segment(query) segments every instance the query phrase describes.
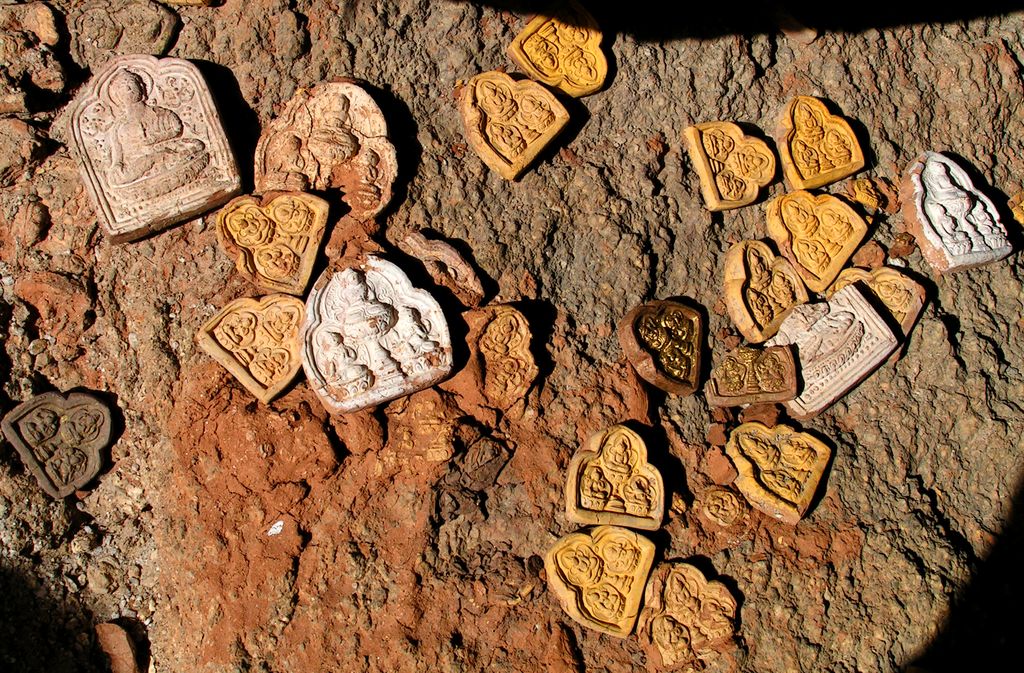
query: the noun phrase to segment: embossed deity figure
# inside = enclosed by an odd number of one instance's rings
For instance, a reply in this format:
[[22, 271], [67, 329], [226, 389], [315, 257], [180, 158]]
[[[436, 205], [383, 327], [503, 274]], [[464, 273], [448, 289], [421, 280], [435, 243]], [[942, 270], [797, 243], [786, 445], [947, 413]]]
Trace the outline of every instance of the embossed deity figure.
[[758, 343], [772, 336], [793, 307], [808, 300], [807, 291], [801, 278], [788, 260], [775, 256], [765, 242], [746, 240], [732, 246], [726, 254], [724, 270], [724, 283], [725, 299], [729, 315], [741, 333], [751, 342]]
[[710, 122], [688, 127], [684, 132], [690, 158], [699, 177], [706, 206], [711, 212], [736, 208], [751, 204], [757, 200], [760, 188], [772, 183], [776, 170], [775, 155], [763, 140], [745, 135], [739, 126], [730, 122]]
[[238, 171], [210, 94], [199, 72], [187, 61], [139, 56], [113, 58], [91, 81], [71, 106], [72, 149], [79, 162], [86, 185], [98, 208], [101, 224], [115, 242], [129, 241], [188, 219], [224, 203], [240, 190]]
[[315, 285], [307, 304], [307, 315], [303, 339], [303, 364], [314, 389], [330, 412], [346, 412], [365, 408], [425, 388], [446, 376], [451, 366], [450, 342], [446, 323], [438, 305], [428, 294], [412, 287], [404, 273], [393, 264], [372, 257], [360, 268], [345, 268], [339, 271], [328, 270]]
[[831, 114], [821, 100], [807, 96], [798, 96], [789, 103], [782, 116], [779, 146], [785, 177], [793, 189], [810, 189], [821, 187], [853, 174], [864, 167], [864, 156], [856, 137], [847, 121], [841, 117]]
[[491, 318], [482, 331], [478, 346], [483, 374], [484, 392], [488, 402], [503, 410], [507, 410], [526, 395], [539, 373], [530, 349], [531, 332], [525, 317], [512, 306], [497, 306], [491, 309]]
[[703, 331], [703, 323], [700, 315], [696, 310], [678, 302], [666, 300], [659, 300], [642, 304], [631, 311], [621, 322], [618, 329], [619, 340], [625, 354], [639, 375], [653, 385], [674, 394], [689, 395], [695, 391], [699, 382]]

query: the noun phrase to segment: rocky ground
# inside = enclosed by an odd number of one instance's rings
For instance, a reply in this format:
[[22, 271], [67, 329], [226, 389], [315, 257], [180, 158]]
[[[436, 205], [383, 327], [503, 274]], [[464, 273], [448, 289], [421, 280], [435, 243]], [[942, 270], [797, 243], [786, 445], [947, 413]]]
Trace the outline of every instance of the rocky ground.
[[[740, 640], [709, 669], [760, 673], [898, 671], [918, 661], [929, 670], [976, 668], [1014, 656], [1020, 626], [1021, 500], [1024, 359], [1020, 256], [951, 277], [931, 278], [918, 251], [906, 259], [928, 288], [928, 305], [901, 358], [805, 427], [830, 439], [835, 451], [826, 486], [810, 515], [794, 529], [753, 511], [739, 531], [717, 532], [695, 515], [703, 492], [722, 475], [722, 455], [705, 440], [713, 414], [701, 395], [680, 398], [651, 391], [631, 372], [614, 337], [616, 322], [640, 300], [688, 296], [709, 309], [709, 352], [720, 354], [733, 334], [721, 300], [722, 261], [731, 241], [765, 237], [763, 206], [712, 215], [705, 211], [681, 135], [686, 125], [733, 118], [772, 132], [783, 104], [798, 93], [825, 97], [853, 121], [869, 156], [866, 175], [898, 181], [912, 158], [927, 148], [952, 152], [974, 164], [1001, 208], [1020, 187], [1024, 168], [1024, 14], [976, 2], [944, 15], [868, 2], [828, 16], [802, 7], [804, 24], [832, 27], [808, 44], [806, 32], [779, 33], [780, 16], [755, 3], [676, 12], [655, 3], [595, 3], [613, 70], [603, 92], [570, 103], [571, 127], [518, 184], [487, 171], [466, 143], [455, 102], [459, 84], [483, 70], [514, 67], [505, 52], [532, 4], [402, 1], [227, 0], [221, 7], [175, 7], [181, 25], [165, 36], [171, 55], [196, 61], [211, 85], [250, 189], [258, 133], [298, 88], [340, 75], [367, 80], [386, 113], [400, 155], [400, 189], [373, 236], [427, 288], [429, 278], [393, 248], [408, 232], [423, 228], [455, 241], [478, 268], [492, 302], [514, 302], [531, 321], [540, 377], [522, 404], [499, 416], [468, 404], [464, 378], [440, 387], [457, 454], [434, 463], [404, 443], [401, 405], [331, 419], [303, 382], [268, 408], [261, 405], [195, 344], [197, 328], [230, 299], [254, 293], [218, 246], [211, 220], [198, 219], [141, 242], [115, 246], [104, 239], [65, 142], [65, 106], [88, 76], [89, 64], [75, 48], [74, 2], [57, 0], [56, 20], [0, 1], [0, 260], [3, 409], [42, 391], [80, 387], [105, 391], [120, 411], [117, 441], [94, 488], [61, 502], [44, 495], [9, 444], [0, 452], [0, 669], [49, 672], [105, 670], [92, 624], [117, 619], [142, 643], [142, 656], [156, 672], [433, 671], [631, 671], [646, 665], [638, 643], [588, 632], [564, 615], [543, 581], [541, 556], [557, 537], [576, 529], [562, 514], [563, 472], [574, 451], [593, 431], [627, 420], [640, 429], [672, 495], [667, 525], [655, 535], [660, 557], [692, 559], [740, 597]], [[871, 236], [891, 247], [905, 223], [894, 213], [875, 220]], [[473, 315], [441, 294], [454, 335], [465, 334]], [[127, 23], [128, 36], [153, 35], [153, 24]], [[343, 248], [348, 231], [337, 230], [333, 249]]]

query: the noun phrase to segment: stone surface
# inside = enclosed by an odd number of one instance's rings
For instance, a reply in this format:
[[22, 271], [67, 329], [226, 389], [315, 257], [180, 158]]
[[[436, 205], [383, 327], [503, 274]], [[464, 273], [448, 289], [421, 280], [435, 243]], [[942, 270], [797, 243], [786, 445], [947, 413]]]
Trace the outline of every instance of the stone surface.
[[256, 299], [238, 299], [228, 304], [204, 325], [198, 336], [200, 346], [222, 365], [258, 399], [266, 405], [294, 381], [302, 366], [300, 351], [300, 332], [304, 318], [304, 303], [299, 299], [281, 293]]
[[429, 239], [421, 232], [413, 232], [399, 242], [399, 247], [407, 254], [420, 260], [435, 283], [450, 290], [467, 307], [478, 307], [485, 297], [482, 285], [473, 267], [451, 244], [439, 239]]
[[723, 288], [728, 314], [737, 328], [749, 342], [760, 343], [773, 336], [794, 307], [808, 300], [807, 290], [800, 276], [789, 261], [782, 257], [776, 257], [767, 244], [759, 241], [745, 240], [731, 246], [724, 258], [724, 279]]
[[703, 345], [706, 331], [700, 313], [689, 306], [670, 300], [655, 300], [636, 307], [623, 318], [618, 327], [619, 342], [625, 355], [640, 376], [653, 385], [665, 391], [679, 395], [690, 395], [697, 389], [700, 380]]
[[452, 364], [451, 343], [446, 319], [438, 304], [427, 292], [414, 288], [405, 273], [393, 263], [370, 255], [363, 263], [330, 266], [321, 276], [309, 294], [302, 336], [302, 363], [311, 387], [330, 413], [346, 413], [374, 406], [433, 385], [448, 376]]
[[223, 204], [240, 191], [240, 176], [216, 107], [199, 69], [185, 60], [144, 56], [124, 56], [111, 59], [77, 96], [70, 109], [71, 148], [79, 164], [82, 179], [97, 208], [100, 224], [113, 243], [131, 241], [187, 220]]
[[827, 194], [815, 195], [805, 191], [796, 191], [776, 198], [767, 205], [767, 231], [782, 253], [793, 265], [808, 288], [816, 292], [823, 292], [832, 282], [863, 240], [867, 233], [867, 224], [850, 206], [839, 198]]
[[992, 202], [974, 182], [966, 170], [950, 158], [937, 152], [926, 152], [911, 163], [904, 181], [902, 197], [904, 218], [924, 257], [936, 272], [944, 273], [975, 267], [1003, 259], [1013, 251], [998, 211]]
[[741, 523], [746, 516], [748, 508], [745, 502], [733, 489], [722, 486], [712, 486], [703, 492], [699, 498], [700, 512], [703, 518], [720, 527], [727, 528]]
[[754, 203], [758, 198], [761, 188], [768, 186], [775, 179], [776, 167], [775, 154], [763, 140], [745, 135], [739, 126], [731, 122], [708, 122], [689, 127], [683, 131], [691, 161], [700, 179], [701, 189], [708, 210], [719, 211], [742, 207]]
[[831, 297], [828, 301], [803, 305], [790, 314], [780, 328], [778, 333], [767, 345], [795, 345], [803, 387], [798, 397], [785, 404], [792, 417], [803, 419], [815, 416], [846, 394], [872, 373], [898, 345], [897, 339], [876, 311], [855, 286], [848, 286]]
[[720, 406], [737, 406], [767, 402], [784, 402], [797, 397], [799, 382], [795, 359], [789, 347], [771, 347], [763, 349], [742, 346], [725, 354], [719, 364], [713, 369], [705, 389], [705, 396], [709, 404]]
[[735, 598], [725, 585], [717, 581], [709, 581], [696, 566], [680, 561], [671, 561], [658, 564], [652, 573], [645, 592], [644, 605], [637, 627], [638, 638], [656, 667], [663, 670], [692, 670], [697, 660], [708, 661], [714, 659], [716, 654], [730, 644], [735, 636], [738, 604]]
[[148, 54], [162, 57], [169, 49], [179, 26], [178, 16], [159, 3], [148, 0], [99, 0], [83, 3], [75, 8], [69, 19], [72, 52], [77, 62], [88, 68], [97, 68], [114, 55]]
[[569, 114], [557, 98], [541, 85], [527, 80], [517, 81], [502, 72], [490, 71], [473, 77], [462, 90], [459, 106], [467, 140], [486, 165], [507, 180], [516, 180], [529, 166], [543, 149], [554, 140], [569, 120]]
[[857, 138], [847, 121], [840, 116], [831, 114], [825, 104], [819, 99], [808, 96], [797, 96], [791, 100], [784, 110], [779, 124], [778, 143], [783, 170], [788, 185], [794, 190], [813, 189], [825, 186], [860, 171], [865, 166], [865, 158]]
[[373, 219], [390, 203], [394, 184], [398, 174], [398, 161], [395, 148], [389, 137], [387, 122], [378, 104], [358, 80], [339, 79], [317, 85], [309, 89], [299, 88], [277, 117], [263, 130], [256, 148], [255, 169], [255, 191], [262, 193], [279, 190], [314, 191], [340, 190], [351, 217], [361, 220]]
[[654, 466], [647, 462], [647, 448], [642, 438], [626, 426], [616, 425], [606, 430], [595, 433], [588, 439], [586, 448], [575, 454], [568, 468], [565, 490], [565, 509], [567, 519], [576, 523], [612, 525], [658, 531], [663, 521], [665, 504], [665, 490], [661, 474]]
[[246, 196], [234, 199], [216, 214], [216, 222], [218, 239], [222, 247], [235, 258], [236, 270], [262, 289], [301, 296], [305, 293], [325, 233], [330, 205], [318, 197], [298, 191], [280, 194], [265, 195], [262, 199]]
[[927, 298], [926, 292], [923, 286], [897, 269], [890, 267], [881, 267], [871, 270], [853, 267], [843, 270], [825, 294], [826, 298], [830, 298], [841, 289], [855, 283], [863, 283], [870, 291], [888, 310], [899, 327], [901, 340], [906, 340], [921, 314]]
[[511, 43], [508, 49], [509, 55], [531, 78], [576, 97], [589, 95], [601, 90], [608, 73], [608, 62], [601, 48], [602, 34], [597, 23], [585, 8], [574, 0], [565, 0], [547, 13], [536, 16]]
[[139, 673], [134, 642], [124, 628], [113, 622], [96, 624], [95, 628], [96, 636], [100, 646], [109, 661], [110, 673]]
[[817, 492], [819, 483], [830, 461], [832, 452], [826, 444], [812, 435], [797, 431], [786, 425], [778, 425], [770, 428], [757, 422], [747, 422], [734, 429], [725, 450], [739, 472], [735, 485], [753, 507], [787, 524], [796, 525], [806, 514]]
[[483, 377], [483, 392], [489, 403], [502, 410], [507, 410], [526, 395], [538, 375], [538, 369], [530, 349], [532, 336], [528, 322], [523, 314], [512, 306], [501, 305], [488, 308], [489, 318], [483, 329], [477, 345]]
[[583, 626], [623, 639], [631, 634], [636, 623], [655, 552], [654, 544], [641, 535], [620, 527], [612, 526], [599, 526], [584, 533], [574, 533], [561, 538], [546, 553], [544, 560], [549, 590], [558, 600], [567, 614]]
[[44, 491], [54, 498], [63, 498], [84, 487], [96, 477], [102, 466], [101, 452], [109, 446], [113, 432], [111, 412], [104, 403], [92, 395], [80, 392], [65, 393], [44, 393], [18, 405], [4, 416], [2, 426], [4, 436], [15, 448]]

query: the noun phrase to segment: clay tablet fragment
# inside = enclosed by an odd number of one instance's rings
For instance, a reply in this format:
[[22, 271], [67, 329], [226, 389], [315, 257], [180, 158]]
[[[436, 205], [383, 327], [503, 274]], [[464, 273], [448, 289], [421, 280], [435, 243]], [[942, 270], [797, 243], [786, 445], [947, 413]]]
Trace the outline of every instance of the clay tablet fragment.
[[112, 59], [91, 80], [71, 105], [71, 148], [79, 164], [85, 185], [96, 205], [101, 225], [114, 242], [131, 241], [187, 220], [226, 202], [241, 190], [238, 169], [205, 81], [195, 66], [185, 60], [144, 56], [123, 56]]
[[65, 72], [55, 49], [60, 40], [55, 12], [44, 2], [34, 2], [15, 4], [0, 1], [0, 115], [31, 113], [42, 107], [49, 107], [66, 86]]
[[1004, 258], [1012, 252], [1012, 246], [1007, 237], [1007, 232], [992, 201], [976, 187], [967, 172], [950, 158], [935, 152], [926, 152], [911, 165], [904, 183], [902, 197], [904, 217], [916, 239], [924, 257], [937, 272], [944, 273], [986, 264]]
[[895, 321], [899, 324], [902, 338], [906, 339], [920, 315], [926, 299], [926, 293], [924, 287], [896, 269], [889, 267], [881, 267], [873, 270], [856, 268], [844, 269], [826, 293], [826, 297], [830, 298], [843, 288], [858, 282], [863, 283], [889, 311]]
[[803, 305], [794, 310], [781, 326], [778, 333], [767, 345], [795, 345], [804, 389], [797, 398], [786, 403], [789, 413], [796, 418], [803, 419], [815, 416], [843, 396], [874, 371], [898, 345], [897, 339], [883, 320], [855, 286], [848, 286], [835, 294], [829, 301]]
[[427, 292], [414, 288], [405, 273], [398, 266], [370, 255], [362, 265], [328, 268], [314, 285], [307, 301], [306, 319], [302, 334], [302, 363], [311, 386], [330, 413], [345, 413], [371, 407], [428, 387], [442, 380], [449, 374], [452, 364], [451, 343], [447, 323], [439, 305]]
[[530, 78], [559, 89], [572, 96], [579, 97], [595, 93], [601, 89], [608, 73], [607, 61], [601, 49], [602, 34], [594, 18], [579, 4], [573, 0], [569, 0], [558, 7], [551, 17], [541, 15], [534, 18], [514, 40], [508, 50], [509, 55], [526, 73]]
[[462, 93], [460, 108], [467, 137], [474, 150], [489, 167], [508, 180], [515, 180], [547, 145], [556, 137], [568, 121], [569, 114], [555, 96], [539, 84], [529, 81], [516, 81], [504, 73], [493, 71], [474, 76], [466, 85]]
[[303, 321], [304, 305], [300, 299], [282, 294], [275, 294], [258, 299], [242, 298], [230, 303], [203, 326], [198, 338], [201, 347], [228, 370], [255, 396], [265, 404], [277, 397], [295, 378], [301, 366], [299, 332]]
[[798, 376], [792, 350], [784, 346], [761, 349], [741, 346], [725, 354], [720, 364], [712, 371], [705, 393], [708, 404], [729, 407], [760, 403], [782, 402], [794, 399], [798, 392]]
[[744, 240], [732, 246], [726, 254], [724, 266], [724, 291], [727, 310], [733, 322], [746, 339], [753, 343], [760, 343], [774, 335], [785, 318], [798, 305], [808, 301], [808, 293], [801, 278], [788, 260], [774, 255], [769, 246], [760, 241]]
[[776, 198], [767, 205], [767, 230], [781, 252], [794, 266], [809, 289], [822, 293], [833, 281], [867, 234], [867, 224], [851, 207], [839, 198], [826, 194], [816, 196], [806, 191], [797, 191]]
[[86, 393], [74, 392], [66, 394], [51, 392], [39, 395], [17, 406], [4, 417], [2, 427], [5, 437], [16, 448], [24, 463], [34, 475], [44, 491], [54, 498], [63, 498], [84, 487], [97, 475], [101, 467], [101, 451], [108, 447], [111, 439], [112, 421], [110, 410], [97, 398]]
[[1014, 219], [1020, 225], [1024, 226], [1024, 190], [1016, 193], [1008, 199], [1007, 207], [1010, 209]]
[[770, 185], [774, 178], [776, 169], [775, 155], [764, 141], [744, 134], [740, 127], [731, 122], [710, 122], [688, 127], [684, 132], [690, 157], [699, 178], [706, 206], [711, 211], [720, 211], [742, 207], [756, 202], [761, 188]]
[[582, 625], [623, 639], [631, 633], [635, 624], [655, 551], [655, 545], [649, 540], [629, 530], [614, 526], [599, 526], [588, 532], [570, 534], [558, 540], [545, 556], [545, 566], [549, 588], [558, 599], [567, 614]]
[[640, 305], [629, 312], [617, 328], [620, 344], [627, 358], [640, 376], [653, 385], [668, 392], [680, 395], [691, 395], [698, 386], [701, 367], [703, 328], [701, 316], [697, 311], [683, 304], [667, 300], [657, 300]]
[[734, 526], [742, 521], [748, 510], [746, 503], [732, 489], [721, 486], [713, 486], [705, 491], [701, 498], [700, 513], [708, 520], [724, 528]]
[[98, 0], [81, 4], [72, 15], [70, 29], [73, 55], [78, 62], [87, 67], [97, 67], [113, 55], [146, 54], [161, 56], [167, 52], [179, 23], [177, 15], [163, 6], [150, 0]]
[[786, 179], [792, 189], [813, 189], [827, 185], [860, 171], [865, 165], [864, 156], [857, 139], [848, 122], [840, 116], [832, 115], [821, 100], [807, 96], [798, 96], [791, 101], [785, 110], [780, 126], [779, 150]]
[[108, 657], [111, 673], [139, 673], [134, 643], [124, 629], [116, 623], [110, 622], [97, 624], [95, 628], [97, 639], [101, 648]]
[[831, 455], [831, 448], [811, 435], [797, 431], [785, 424], [770, 428], [758, 422], [747, 422], [734, 429], [726, 446], [726, 452], [740, 473], [735, 484], [752, 506], [788, 524], [795, 525], [803, 517], [810, 505]]
[[576, 453], [569, 466], [565, 495], [567, 519], [584, 524], [611, 524], [647, 530], [657, 530], [661, 525], [664, 513], [665, 492], [662, 477], [656, 468], [647, 461], [647, 448], [641, 437], [625, 426], [618, 425], [592, 435], [588, 441], [587, 450]]
[[483, 329], [478, 343], [484, 384], [484, 394], [488, 402], [503, 410], [507, 410], [526, 395], [539, 373], [530, 349], [532, 335], [526, 317], [512, 306], [502, 305], [493, 308], [490, 320]]
[[652, 574], [646, 588], [644, 604], [637, 627], [639, 640], [655, 666], [664, 670], [690, 669], [697, 659], [707, 660], [732, 642], [735, 634], [737, 602], [726, 586], [719, 581], [708, 581], [702, 572], [693, 565], [679, 561], [660, 563]]
[[377, 103], [355, 80], [340, 80], [319, 84], [311, 89], [299, 88], [278, 117], [264, 129], [256, 148], [255, 179], [256, 191], [261, 193], [275, 190], [309, 191], [341, 190], [343, 200], [351, 209], [350, 215], [360, 220], [371, 219], [383, 210], [391, 200], [393, 184], [397, 176], [398, 166], [395, 149], [388, 137], [387, 123]]
[[329, 209], [328, 202], [309, 194], [290, 192], [261, 200], [247, 196], [234, 199], [217, 214], [217, 235], [221, 245], [236, 258], [236, 267], [241, 274], [264, 289], [298, 295], [305, 292], [325, 231]]
[[427, 271], [436, 284], [450, 289], [462, 303], [469, 307], [479, 306], [484, 298], [484, 289], [474, 269], [453, 246], [442, 240], [426, 238], [423, 233], [417, 231], [406, 237], [399, 245], [403, 252], [417, 258], [424, 263]]

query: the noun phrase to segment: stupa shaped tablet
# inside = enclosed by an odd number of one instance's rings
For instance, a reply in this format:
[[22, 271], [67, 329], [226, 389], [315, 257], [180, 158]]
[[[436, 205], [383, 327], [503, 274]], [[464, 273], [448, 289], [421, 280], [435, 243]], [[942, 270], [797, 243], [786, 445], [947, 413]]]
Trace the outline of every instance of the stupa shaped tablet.
[[856, 286], [847, 286], [826, 302], [807, 304], [796, 308], [781, 325], [778, 333], [767, 345], [795, 345], [803, 386], [801, 394], [796, 398], [785, 403], [793, 417], [803, 419], [818, 414], [847, 393], [868, 376], [894, 351], [898, 344], [896, 337]]
[[549, 588], [559, 601], [567, 614], [582, 625], [623, 639], [631, 633], [636, 622], [656, 547], [650, 540], [629, 530], [614, 526], [599, 526], [587, 532], [574, 533], [559, 539], [545, 556], [545, 566]]
[[464, 87], [460, 103], [460, 109], [469, 143], [485, 164], [508, 180], [514, 180], [521, 175], [542, 150], [555, 138], [569, 120], [568, 112], [551, 92], [535, 82], [525, 80], [517, 82], [503, 72], [491, 71], [473, 77]]
[[901, 337], [905, 339], [910, 333], [921, 313], [926, 299], [926, 293], [924, 287], [895, 268], [889, 267], [882, 267], [871, 270], [855, 267], [843, 270], [829, 289], [825, 292], [827, 298], [831, 298], [835, 293], [854, 283], [863, 283], [891, 314], [900, 327]]
[[314, 285], [307, 300], [305, 325], [302, 334], [302, 362], [310, 385], [330, 413], [344, 413], [365, 409], [428, 387], [449, 375], [452, 364], [451, 343], [447, 323], [439, 305], [427, 292], [414, 288], [405, 273], [392, 263], [370, 255], [364, 263], [329, 267]]
[[200, 346], [238, 379], [260, 402], [268, 403], [283, 391], [296, 377], [301, 367], [299, 331], [303, 322], [304, 303], [299, 299], [281, 293], [257, 299], [243, 298], [231, 302], [204, 325], [198, 337]]
[[508, 50], [510, 56], [531, 78], [558, 89], [574, 97], [586, 96], [600, 90], [607, 76], [608, 66], [606, 58], [601, 49], [602, 33], [594, 18], [578, 3], [573, 0], [566, 0], [549, 16], [540, 15], [533, 19], [513, 41]]
[[848, 122], [840, 116], [831, 114], [821, 100], [807, 96], [797, 96], [786, 106], [780, 125], [779, 150], [786, 179], [792, 189], [813, 189], [827, 185], [860, 171], [865, 165], [864, 155], [859, 143]]
[[588, 439], [587, 449], [576, 454], [569, 465], [565, 494], [567, 519], [584, 524], [611, 524], [647, 530], [657, 530], [663, 521], [665, 493], [662, 477], [656, 468], [647, 461], [647, 448], [641, 437], [625, 426], [618, 425], [594, 434]]
[[809, 296], [803, 282], [789, 261], [782, 257], [776, 257], [768, 246], [761, 241], [745, 240], [732, 246], [725, 256], [724, 271], [724, 292], [727, 309], [732, 321], [747, 340], [754, 343], [760, 343], [774, 335], [779, 326], [794, 307], [807, 301]]
[[217, 231], [218, 239], [227, 252], [236, 257], [236, 268], [244, 276], [264, 289], [298, 295], [305, 293], [326, 228], [329, 206], [324, 200], [309, 194], [294, 192], [276, 195], [262, 200], [247, 196], [234, 199], [217, 214]]
[[904, 217], [916, 239], [924, 257], [937, 272], [944, 273], [991, 263], [1009, 255], [1013, 250], [998, 211], [990, 199], [981, 192], [964, 169], [947, 156], [934, 152], [926, 152], [911, 165], [903, 187], [902, 201]]
[[739, 126], [731, 122], [708, 122], [689, 127], [684, 132], [691, 160], [700, 180], [701, 189], [708, 211], [719, 211], [737, 208], [754, 203], [757, 199], [761, 188], [770, 185], [774, 178], [776, 170], [775, 155], [765, 142], [757, 138], [745, 135]]
[[17, 450], [27, 468], [31, 471], [44, 491], [54, 498], [65, 497], [88, 484], [98, 473], [101, 467], [101, 452], [111, 443], [112, 419], [109, 408], [97, 398], [86, 393], [76, 392], [65, 394], [51, 392], [39, 395], [17, 406], [4, 417], [2, 425], [4, 435]]
[[758, 403], [781, 402], [793, 399], [798, 394], [798, 379], [795, 359], [790, 348], [782, 346], [761, 349], [741, 346], [725, 354], [718, 366], [713, 369], [705, 391], [706, 400], [714, 406], [738, 406]]
[[387, 123], [379, 107], [367, 91], [354, 80], [339, 80], [319, 84], [309, 89], [299, 88], [280, 114], [264, 130], [257, 144], [255, 162], [255, 186], [258, 193], [281, 190], [292, 191], [321, 191], [339, 189], [345, 202], [351, 209], [349, 215], [360, 220], [371, 219], [382, 211], [391, 200], [393, 184], [397, 176], [398, 166], [395, 149], [388, 137]]
[[131, 241], [182, 222], [219, 206], [241, 191], [238, 170], [210, 92], [198, 69], [186, 60], [134, 55], [113, 58], [94, 76], [70, 106], [71, 149], [78, 162], [85, 185], [96, 206], [100, 224], [113, 242]]
[[627, 358], [640, 376], [653, 385], [668, 392], [681, 395], [691, 395], [698, 386], [701, 367], [703, 331], [703, 321], [698, 311], [678, 302], [667, 300], [655, 300], [638, 306], [628, 313], [619, 325], [618, 332], [620, 344]]

